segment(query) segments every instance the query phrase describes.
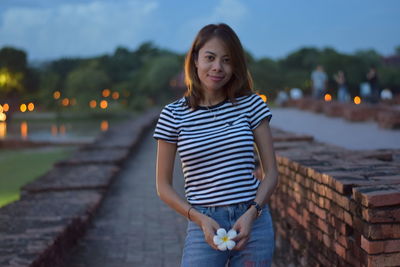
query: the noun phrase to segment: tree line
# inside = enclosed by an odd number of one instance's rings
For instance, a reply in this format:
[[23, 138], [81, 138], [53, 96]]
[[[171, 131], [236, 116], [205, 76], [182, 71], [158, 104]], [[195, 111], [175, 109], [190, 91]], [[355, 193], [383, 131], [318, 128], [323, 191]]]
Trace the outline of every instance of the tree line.
[[[135, 51], [124, 47], [118, 47], [113, 54], [87, 58], [63, 58], [43, 63], [38, 66], [30, 66], [27, 61], [26, 51], [11, 47], [0, 48], [0, 100], [13, 99], [17, 98], [21, 101], [34, 101], [47, 110], [55, 108], [58, 104], [52, 97], [54, 91], [59, 91], [62, 96], [70, 99], [75, 98], [78, 108], [88, 108], [88, 102], [92, 100], [99, 101], [102, 97], [101, 92], [106, 88], [113, 92], [118, 92], [121, 97], [120, 102], [125, 106], [131, 109], [141, 109], [149, 105], [158, 104], [163, 104], [183, 94], [182, 73], [185, 55], [159, 48], [149, 41], [140, 45]], [[255, 59], [250, 53], [246, 52], [250, 70], [254, 79], [255, 89], [259, 92], [267, 95], [270, 99], [274, 99], [278, 91], [294, 87], [302, 89], [305, 94], [309, 94], [311, 90], [310, 74], [317, 64], [323, 65], [329, 77], [328, 92], [335, 96], [337, 89], [333, 76], [338, 70], [342, 70], [346, 75], [348, 87], [352, 96], [358, 95], [360, 83], [366, 81], [366, 73], [371, 66], [375, 66], [379, 72], [380, 88], [389, 88], [395, 94], [400, 93], [400, 45], [393, 56], [393, 60], [387, 60], [374, 50], [365, 50], [350, 54], [340, 53], [331, 48], [318, 49], [311, 47], [305, 47], [291, 53], [284, 58], [275, 60], [268, 58]]]

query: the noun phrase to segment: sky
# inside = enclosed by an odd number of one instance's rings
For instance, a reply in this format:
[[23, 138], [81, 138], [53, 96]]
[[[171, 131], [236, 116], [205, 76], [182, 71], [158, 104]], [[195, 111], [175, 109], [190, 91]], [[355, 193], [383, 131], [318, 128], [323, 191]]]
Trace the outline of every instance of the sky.
[[393, 54], [396, 46], [400, 46], [400, 0], [221, 0], [86, 0], [0, 0], [0, 47], [9, 46], [25, 50], [30, 61], [50, 60], [65, 57], [88, 57], [113, 53], [119, 45], [134, 50], [145, 41], [152, 41], [157, 47], [171, 50], [180, 53], [185, 53], [189, 48], [197, 32], [206, 24], [224, 22], [231, 26], [238, 35], [244, 47], [256, 58], [268, 57], [275, 59], [286, 57], [290, 53], [302, 47], [314, 47], [318, 48], [331, 47], [342, 53], [353, 53], [359, 50], [373, 49], [385, 56]]

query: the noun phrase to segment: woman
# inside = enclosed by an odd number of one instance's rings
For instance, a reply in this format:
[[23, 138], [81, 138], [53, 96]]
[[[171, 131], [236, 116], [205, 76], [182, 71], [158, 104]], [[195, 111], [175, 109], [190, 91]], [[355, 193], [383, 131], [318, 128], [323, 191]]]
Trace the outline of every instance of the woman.
[[[156, 181], [158, 194], [161, 199], [177, 212], [189, 219], [188, 229], [182, 257], [182, 266], [224, 266], [228, 261], [231, 266], [244, 266], [249, 263], [258, 266], [271, 266], [274, 247], [274, 233], [267, 203], [277, 183], [278, 175], [269, 124], [271, 114], [267, 106], [260, 97], [252, 92], [252, 80], [248, 71], [243, 48], [235, 32], [226, 24], [210, 24], [200, 30], [187, 54], [185, 62], [185, 81], [188, 89], [184, 97], [166, 106], [161, 113], [154, 135], [158, 142]], [[185, 182], [186, 201], [180, 198], [172, 186], [172, 175], [175, 156], [177, 149], [181, 158]], [[238, 234], [234, 239], [236, 244], [233, 250], [220, 251], [213, 241], [214, 236], [219, 228], [236, 230]], [[259, 156], [265, 175], [261, 181], [254, 176], [254, 141], [258, 149]]]

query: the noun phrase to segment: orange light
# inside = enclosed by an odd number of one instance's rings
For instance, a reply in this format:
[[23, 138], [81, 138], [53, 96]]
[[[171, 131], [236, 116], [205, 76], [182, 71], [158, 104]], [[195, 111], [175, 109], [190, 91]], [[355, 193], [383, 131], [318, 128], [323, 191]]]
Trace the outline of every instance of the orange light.
[[112, 92], [108, 89], [104, 89], [102, 92], [102, 96], [105, 97], [109, 97], [111, 93]]
[[100, 103], [100, 107], [103, 109], [106, 109], [108, 106], [108, 102], [106, 100], [102, 100]]
[[101, 131], [107, 131], [109, 127], [108, 121], [104, 120], [101, 122], [100, 129], [101, 127]]
[[267, 102], [267, 96], [266, 95], [257, 93], [257, 95], [261, 97], [264, 102]]
[[96, 100], [92, 100], [89, 102], [89, 106], [92, 108], [96, 108], [97, 104]]
[[55, 91], [53, 94], [53, 98], [57, 100], [58, 99], [61, 97], [61, 93], [59, 91]]
[[7, 131], [7, 123], [5, 122], [0, 122], [0, 139], [4, 139], [6, 137]]
[[33, 111], [35, 107], [34, 104], [35, 103], [30, 102], [27, 107], [29, 111]]
[[51, 126], [51, 132], [52, 136], [57, 136], [58, 130], [57, 125], [53, 124]]
[[332, 100], [332, 96], [329, 94], [325, 94], [324, 99], [326, 102], [330, 102]]
[[9, 106], [6, 102], [3, 106], [3, 108], [4, 112], [8, 112], [9, 110]]
[[20, 126], [20, 130], [22, 139], [25, 139], [23, 140], [27, 139], [28, 135], [28, 125], [26, 121], [22, 121], [24, 122], [21, 122]]
[[26, 104], [21, 104], [20, 107], [20, 111], [22, 112], [26, 112], [27, 108]]
[[359, 96], [355, 96], [353, 101], [354, 101], [355, 104], [358, 105], [361, 103], [361, 98]]
[[120, 94], [118, 93], [120, 92], [113, 92], [112, 94], [112, 98], [116, 100], [119, 99]]
[[71, 101], [67, 98], [64, 98], [62, 101], [62, 105], [64, 106], [68, 106], [70, 102]]
[[0, 113], [0, 122], [2, 122], [6, 121], [7, 116], [6, 115], [5, 113], [1, 112]]

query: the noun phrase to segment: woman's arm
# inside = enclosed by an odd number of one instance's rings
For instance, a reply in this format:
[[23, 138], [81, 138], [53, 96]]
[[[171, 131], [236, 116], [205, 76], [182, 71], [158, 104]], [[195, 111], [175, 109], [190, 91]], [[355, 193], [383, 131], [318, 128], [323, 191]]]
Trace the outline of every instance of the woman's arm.
[[156, 181], [157, 193], [164, 202], [177, 212], [198, 224], [202, 229], [208, 244], [215, 249], [218, 249], [213, 242], [213, 237], [219, 227], [218, 222], [192, 208], [188, 203], [179, 196], [173, 187], [173, 170], [177, 147], [175, 143], [169, 143], [162, 140], [158, 140], [156, 171]]
[[[277, 185], [278, 181], [278, 173], [273, 145], [273, 140], [270, 128], [269, 123], [266, 119], [263, 119], [259, 126], [253, 130], [253, 132], [263, 174], [263, 177], [257, 191], [255, 200], [260, 206], [264, 206], [269, 200], [269, 199]], [[235, 224], [233, 228], [239, 232], [238, 236], [234, 239], [238, 242], [235, 249], [239, 250], [244, 248], [250, 236], [251, 228], [253, 222], [256, 218], [257, 214], [256, 208], [253, 205], [248, 211], [241, 216]]]

